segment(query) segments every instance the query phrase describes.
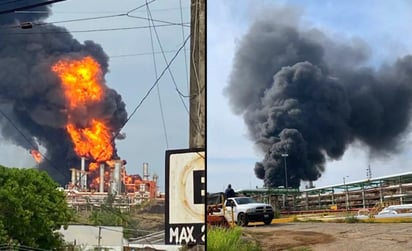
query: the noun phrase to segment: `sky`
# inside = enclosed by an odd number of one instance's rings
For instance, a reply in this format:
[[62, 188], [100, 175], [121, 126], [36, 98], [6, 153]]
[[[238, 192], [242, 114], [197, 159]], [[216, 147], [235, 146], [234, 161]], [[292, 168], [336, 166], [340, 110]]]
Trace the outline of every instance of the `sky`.
[[[106, 82], [109, 87], [114, 89], [121, 95], [124, 102], [129, 116], [138, 105], [155, 82], [167, 65], [161, 52], [164, 51], [167, 62], [171, 60], [190, 33], [190, 1], [184, 0], [158, 1], [147, 1], [153, 19], [175, 23], [182, 23], [186, 25], [177, 25], [161, 26], [164, 22], [155, 21], [156, 29], [149, 29], [148, 12], [144, 1], [126, 0], [119, 1], [109, 0], [69, 0], [52, 5], [52, 15], [44, 22], [52, 22], [69, 30], [75, 38], [82, 43], [87, 40], [91, 40], [100, 45], [109, 57], [109, 71], [105, 77]], [[118, 155], [127, 162], [126, 169], [129, 174], [138, 174], [142, 175], [144, 162], [149, 163], [149, 175], [156, 173], [159, 177], [159, 189], [164, 192], [165, 172], [165, 150], [188, 149], [189, 120], [188, 111], [189, 107], [188, 98], [180, 96], [175, 87], [184, 95], [188, 95], [189, 85], [188, 71], [190, 42], [190, 38], [170, 66], [170, 72], [166, 71], [156, 87], [151, 92], [133, 116], [121, 131], [126, 134], [126, 139], [116, 141]], [[0, 164], [12, 167], [30, 167], [36, 165], [30, 154], [24, 149], [15, 145], [4, 139], [0, 139]], [[88, 20], [78, 20], [96, 17], [124, 14], [132, 10], [128, 16], [107, 17]], [[103, 29], [107, 31], [93, 31]]]
[[[250, 26], [256, 18], [262, 15], [269, 9], [290, 6], [300, 13], [300, 23], [305, 29], [314, 28], [320, 29], [331, 38], [341, 41], [360, 40], [367, 44], [371, 52], [366, 64], [376, 69], [393, 62], [399, 57], [412, 53], [412, 31], [409, 26], [412, 22], [411, 3], [403, 0], [387, 1], [334, 1], [330, 0], [320, 1], [228, 1], [209, 0], [207, 7], [207, 162], [207, 182], [208, 192], [216, 192], [223, 191], [229, 183], [235, 190], [262, 187], [264, 182], [255, 176], [254, 169], [255, 163], [261, 161], [264, 156], [253, 143], [249, 136], [248, 130], [242, 117], [234, 113], [230, 106], [228, 97], [222, 93], [224, 88], [228, 86], [229, 78], [233, 68], [233, 61], [235, 53], [243, 36], [247, 33]], [[366, 178], [368, 164], [371, 169], [372, 177], [377, 177], [411, 171], [412, 159], [412, 152], [409, 147], [412, 137], [409, 126], [407, 135], [402, 140], [403, 144], [399, 153], [371, 158], [368, 148], [358, 141], [354, 141], [339, 160], [327, 160], [325, 170], [320, 178], [313, 183], [317, 187], [343, 183], [344, 177], [347, 182], [362, 180]], [[273, 22], [280, 21], [273, 15]], [[308, 184], [302, 181], [301, 188]]]

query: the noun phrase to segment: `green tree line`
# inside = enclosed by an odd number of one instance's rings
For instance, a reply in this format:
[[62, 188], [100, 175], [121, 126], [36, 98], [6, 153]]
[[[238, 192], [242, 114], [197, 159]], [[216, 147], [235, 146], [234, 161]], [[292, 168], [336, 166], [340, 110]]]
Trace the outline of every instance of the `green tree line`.
[[8, 168], [0, 166], [0, 245], [26, 246], [35, 248], [48, 249], [54, 249], [64, 246], [63, 238], [56, 231], [63, 226], [67, 226], [73, 215], [72, 210], [68, 207], [64, 193], [57, 190], [58, 184], [52, 180], [48, 174], [43, 171], [39, 171], [35, 169], [30, 169]]

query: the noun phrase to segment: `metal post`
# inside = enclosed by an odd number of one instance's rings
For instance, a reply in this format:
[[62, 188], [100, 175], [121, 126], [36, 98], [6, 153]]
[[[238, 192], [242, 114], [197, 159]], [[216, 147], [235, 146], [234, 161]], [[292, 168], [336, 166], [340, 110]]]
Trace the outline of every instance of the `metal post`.
[[286, 159], [288, 156], [288, 154], [286, 153], [280, 155], [284, 158], [285, 175], [285, 186], [286, 192], [284, 202], [284, 207], [285, 209], [287, 205], [288, 193], [288, 185], [287, 166]]
[[346, 193], [346, 210], [350, 209], [349, 208], [349, 201], [348, 188], [346, 184], [346, 179], [344, 179], [350, 176], [345, 176], [347, 177], [343, 177], [343, 182], [345, 187]]
[[285, 153], [281, 155], [284, 159], [284, 163], [285, 175], [285, 186], [286, 190], [288, 188], [288, 184], [287, 171], [287, 167], [286, 158], [289, 156], [287, 155], [289, 154]]
[[99, 226], [98, 235], [98, 250], [101, 250], [101, 226]]

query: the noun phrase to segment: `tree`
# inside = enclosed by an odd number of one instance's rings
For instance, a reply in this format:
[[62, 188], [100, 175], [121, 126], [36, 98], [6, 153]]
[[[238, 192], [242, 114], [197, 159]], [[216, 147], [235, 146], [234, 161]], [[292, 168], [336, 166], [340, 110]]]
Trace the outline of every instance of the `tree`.
[[58, 184], [53, 181], [44, 171], [39, 171], [35, 169], [29, 169], [7, 168], [0, 165], [0, 244], [4, 244], [4, 239], [7, 238], [9, 243], [12, 242], [18, 245], [36, 248], [49, 249], [57, 248], [63, 245], [62, 237], [54, 231], [60, 229], [62, 225], [65, 227], [72, 217], [72, 212], [68, 206], [63, 192], [57, 190]]

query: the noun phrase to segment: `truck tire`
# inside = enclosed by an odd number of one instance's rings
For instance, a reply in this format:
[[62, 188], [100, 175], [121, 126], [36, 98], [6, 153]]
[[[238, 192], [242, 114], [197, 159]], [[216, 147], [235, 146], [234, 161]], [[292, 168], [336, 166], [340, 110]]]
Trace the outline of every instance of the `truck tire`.
[[248, 220], [247, 215], [246, 215], [243, 213], [239, 213], [238, 217], [237, 218], [237, 225], [242, 226], [247, 226], [248, 224]]
[[265, 225], [270, 225], [272, 223], [272, 219], [265, 219], [264, 222]]

